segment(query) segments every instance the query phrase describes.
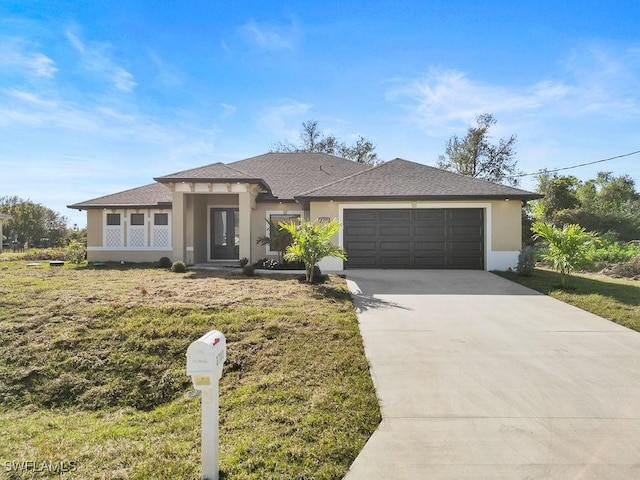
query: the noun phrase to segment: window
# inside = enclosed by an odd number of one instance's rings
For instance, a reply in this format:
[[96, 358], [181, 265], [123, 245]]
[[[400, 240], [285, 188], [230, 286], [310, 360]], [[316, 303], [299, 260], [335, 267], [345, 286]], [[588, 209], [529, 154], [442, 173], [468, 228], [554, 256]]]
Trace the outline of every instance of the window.
[[168, 213], [155, 213], [154, 216], [154, 225], [159, 226], [161, 225], [166, 226], [168, 225]]
[[130, 219], [130, 225], [144, 225], [144, 214], [138, 213], [132, 213]]
[[120, 224], [120, 214], [107, 214], [107, 225], [112, 226], [119, 226]]
[[[289, 233], [281, 230], [272, 233], [269, 223], [267, 224], [266, 235], [270, 240], [265, 253], [272, 255], [277, 253], [279, 257], [283, 251], [284, 252], [292, 240]], [[297, 225], [300, 223], [302, 212], [292, 212], [286, 213], [275, 211], [267, 212], [267, 219], [276, 226], [280, 223], [293, 223]]]

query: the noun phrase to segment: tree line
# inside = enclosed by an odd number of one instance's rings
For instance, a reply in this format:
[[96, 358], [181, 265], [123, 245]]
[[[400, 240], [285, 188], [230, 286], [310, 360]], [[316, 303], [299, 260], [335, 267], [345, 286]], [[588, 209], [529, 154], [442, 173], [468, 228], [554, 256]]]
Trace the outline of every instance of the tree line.
[[0, 213], [11, 215], [9, 220], [4, 220], [3, 233], [3, 244], [10, 247], [58, 247], [67, 245], [71, 240], [82, 240], [85, 230], [72, 229], [68, 228], [68, 218], [41, 204], [15, 196], [2, 196], [0, 200]]

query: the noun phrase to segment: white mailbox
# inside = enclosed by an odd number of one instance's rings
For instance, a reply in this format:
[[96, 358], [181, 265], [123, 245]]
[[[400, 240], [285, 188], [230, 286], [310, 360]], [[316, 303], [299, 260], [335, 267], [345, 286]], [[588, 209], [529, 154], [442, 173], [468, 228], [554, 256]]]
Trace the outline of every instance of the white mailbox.
[[187, 350], [187, 374], [191, 376], [194, 388], [201, 391], [202, 419], [201, 423], [202, 431], [202, 480], [219, 480], [218, 462], [219, 454], [218, 426], [219, 420], [219, 383], [222, 373], [223, 365], [226, 359], [226, 337], [220, 332], [214, 329], [192, 343]]

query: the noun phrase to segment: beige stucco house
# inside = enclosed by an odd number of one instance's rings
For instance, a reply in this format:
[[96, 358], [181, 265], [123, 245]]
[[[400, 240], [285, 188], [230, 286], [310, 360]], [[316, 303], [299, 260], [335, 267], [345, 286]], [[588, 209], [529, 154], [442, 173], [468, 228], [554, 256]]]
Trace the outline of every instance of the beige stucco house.
[[342, 270], [346, 268], [451, 268], [502, 270], [515, 267], [521, 246], [521, 208], [524, 201], [539, 198], [538, 194], [461, 175], [401, 159], [397, 159], [372, 167], [326, 154], [314, 153], [269, 153], [227, 164], [218, 163], [154, 178], [153, 184], [74, 204], [68, 207], [87, 211], [88, 261], [153, 262], [164, 256], [191, 264], [247, 258], [253, 261], [277, 255], [256, 241], [268, 233], [267, 219], [278, 221], [304, 219], [321, 221], [336, 217], [343, 226], [334, 240], [347, 251], [348, 261], [325, 259], [319, 266], [324, 270]]

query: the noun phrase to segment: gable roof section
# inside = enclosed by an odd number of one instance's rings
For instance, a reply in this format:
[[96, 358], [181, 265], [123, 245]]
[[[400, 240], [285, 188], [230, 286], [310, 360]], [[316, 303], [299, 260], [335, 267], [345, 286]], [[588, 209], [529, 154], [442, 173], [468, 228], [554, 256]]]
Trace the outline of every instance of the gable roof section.
[[71, 205], [68, 205], [68, 208], [78, 209], [95, 208], [122, 207], [162, 207], [166, 208], [170, 207], [172, 199], [172, 195], [170, 190], [166, 186], [159, 183], [154, 183], [148, 185], [100, 197]]
[[261, 178], [253, 177], [241, 171], [221, 162], [212, 164], [153, 178], [158, 182], [162, 183], [199, 181], [208, 182], [250, 182], [254, 183], [263, 181]]
[[430, 200], [483, 199], [509, 198], [527, 200], [541, 198], [539, 194], [451, 172], [398, 158], [370, 169], [297, 195], [296, 200], [333, 199], [397, 199], [406, 198]]
[[284, 200], [292, 200], [298, 194], [327, 184], [351, 175], [365, 171], [370, 170], [370, 166], [335, 156], [322, 153], [293, 152], [289, 153], [269, 153], [231, 163], [229, 167], [239, 170], [250, 176], [264, 179], [271, 188], [271, 195], [265, 196]]

